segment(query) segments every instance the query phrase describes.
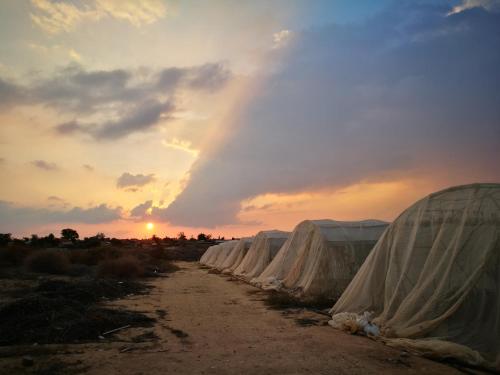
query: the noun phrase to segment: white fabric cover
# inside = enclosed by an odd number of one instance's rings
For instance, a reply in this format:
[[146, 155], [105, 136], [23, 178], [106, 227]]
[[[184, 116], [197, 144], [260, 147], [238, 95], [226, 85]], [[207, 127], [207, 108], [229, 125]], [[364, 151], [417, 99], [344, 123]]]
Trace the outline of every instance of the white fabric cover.
[[379, 326], [383, 336], [397, 339], [387, 340], [390, 345], [422, 349], [423, 353], [432, 350], [443, 357], [455, 357], [472, 363], [500, 369], [500, 184], [474, 184], [452, 188], [429, 195], [408, 208], [390, 225], [344, 293], [331, 310], [335, 318], [342, 313], [362, 314], [366, 311], [373, 311], [373, 322]]
[[291, 233], [277, 230], [272, 230], [270, 231], [262, 231], [257, 234], [250, 248], [245, 256], [237, 267], [234, 268], [233, 274], [248, 280], [260, 275], [264, 269], [268, 266]]
[[219, 246], [218, 244], [209, 247], [202, 256], [199, 261], [201, 264], [205, 265], [209, 259], [213, 256], [213, 254], [217, 252], [219, 248]]
[[247, 253], [252, 244], [254, 240], [254, 237], [248, 237], [246, 238], [242, 238], [237, 245], [226, 258], [222, 264], [217, 268], [222, 271], [226, 274], [230, 274], [241, 262]]
[[237, 240], [233, 240], [229, 241], [223, 242], [217, 245], [216, 246], [214, 250], [208, 259], [206, 260], [205, 265], [209, 266], [210, 267], [214, 267], [221, 258], [222, 257], [226, 258], [225, 257], [229, 251], [235, 247], [238, 242]]
[[376, 242], [386, 228], [388, 224], [377, 220], [371, 220], [352, 222], [346, 222], [330, 220], [307, 220], [298, 224], [278, 253], [261, 275], [250, 282], [264, 289], [281, 289], [300, 297], [318, 297], [334, 299], [338, 298], [350, 282]]
[[227, 242], [223, 245], [221, 245], [221, 249], [218, 253], [216, 259], [212, 262], [211, 266], [218, 269], [227, 258], [233, 250], [237, 248], [242, 246], [246, 246], [246, 242], [250, 239], [246, 238], [241, 238], [243, 239]]

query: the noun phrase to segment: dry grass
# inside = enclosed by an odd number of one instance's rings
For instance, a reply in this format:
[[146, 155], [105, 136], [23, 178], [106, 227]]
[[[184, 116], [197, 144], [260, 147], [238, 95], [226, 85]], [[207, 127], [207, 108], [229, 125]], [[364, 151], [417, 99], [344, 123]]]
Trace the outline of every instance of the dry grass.
[[34, 250], [31, 248], [24, 246], [17, 246], [13, 246], [0, 248], [0, 264], [3, 265], [14, 266], [18, 266], [22, 265], [26, 257], [28, 257]]
[[124, 256], [119, 258], [105, 260], [99, 263], [97, 273], [98, 277], [111, 278], [121, 279], [130, 278], [136, 278], [144, 276], [146, 270], [140, 260], [133, 256]]
[[30, 271], [35, 272], [53, 274], [65, 274], [69, 271], [70, 267], [70, 263], [68, 258], [66, 254], [62, 251], [58, 250], [41, 250], [34, 252], [25, 259], [24, 264], [26, 268]]

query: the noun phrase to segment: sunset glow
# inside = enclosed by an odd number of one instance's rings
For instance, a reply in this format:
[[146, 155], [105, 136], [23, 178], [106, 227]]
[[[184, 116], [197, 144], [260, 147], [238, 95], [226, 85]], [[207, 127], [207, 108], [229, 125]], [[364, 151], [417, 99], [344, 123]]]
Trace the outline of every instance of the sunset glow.
[[500, 181], [500, 133], [498, 107], [500, 13], [492, 1], [393, 2], [388, 0], [355, 2], [345, 0], [217, 2], [153, 0], [133, 1], [100, 1], [36, 0], [2, 2], [0, 6], [0, 206], [0, 231], [18, 236], [46, 235], [70, 226], [86, 237], [102, 232], [111, 237], [174, 236], [181, 232], [193, 237], [202, 232], [225, 237], [249, 235], [268, 228], [291, 230], [300, 220], [321, 218], [393, 220], [404, 208], [425, 195], [453, 185]]

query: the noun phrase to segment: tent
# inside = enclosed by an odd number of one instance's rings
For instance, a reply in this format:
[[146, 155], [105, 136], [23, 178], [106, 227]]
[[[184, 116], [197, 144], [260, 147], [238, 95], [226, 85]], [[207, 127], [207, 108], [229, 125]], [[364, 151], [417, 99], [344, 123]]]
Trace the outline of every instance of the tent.
[[290, 232], [273, 230], [269, 231], [262, 231], [257, 234], [245, 257], [241, 261], [234, 269], [233, 273], [238, 276], [245, 278], [249, 280], [261, 274], [263, 270], [267, 267], [286, 240], [290, 234]]
[[220, 266], [226, 259], [233, 250], [241, 245], [242, 241], [244, 243], [245, 239], [242, 239], [238, 240], [234, 240], [226, 242], [222, 244], [221, 243], [221, 248], [218, 252], [216, 257], [210, 265], [214, 268], [219, 268]]
[[202, 263], [204, 266], [207, 262], [207, 260], [209, 260], [213, 254], [217, 252], [219, 248], [219, 246], [218, 244], [209, 247], [202, 256], [199, 261], [201, 265]]
[[408, 208], [390, 225], [344, 293], [330, 311], [333, 315], [330, 325], [341, 329], [345, 319], [356, 320], [357, 315], [372, 311], [372, 322], [390, 345], [420, 350], [438, 357], [453, 357], [471, 364], [493, 367], [500, 371], [500, 184], [475, 184], [451, 188], [429, 195]]
[[218, 268], [220, 270], [227, 274], [232, 273], [232, 270], [237, 267], [242, 260], [245, 256], [251, 246], [254, 239], [253, 237], [248, 237], [246, 238], [242, 238], [231, 252], [221, 264]]
[[278, 253], [261, 275], [250, 282], [264, 289], [274, 289], [287, 291], [300, 298], [322, 298], [337, 299], [347, 286], [387, 226], [387, 223], [375, 220], [348, 222], [329, 220], [307, 220], [298, 224]]
[[210, 267], [215, 267], [218, 261], [227, 255], [227, 253], [235, 247], [238, 242], [239, 241], [233, 240], [230, 241], [222, 242], [216, 246], [214, 250], [210, 256], [206, 261], [205, 265], [209, 266]]

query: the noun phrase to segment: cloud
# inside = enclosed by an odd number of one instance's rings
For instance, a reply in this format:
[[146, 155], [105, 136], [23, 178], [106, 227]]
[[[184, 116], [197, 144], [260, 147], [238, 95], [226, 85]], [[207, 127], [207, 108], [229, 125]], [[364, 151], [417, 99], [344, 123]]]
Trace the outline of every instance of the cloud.
[[94, 171], [94, 167], [88, 164], [85, 164], [81, 166], [87, 171], [90, 172]]
[[0, 201], [0, 231], [17, 231], [21, 229], [36, 225], [43, 225], [51, 223], [59, 223], [63, 224], [76, 223], [97, 224], [110, 222], [121, 218], [121, 208], [112, 208], [104, 204], [88, 208], [74, 207], [68, 210], [56, 210], [17, 205], [11, 202], [4, 201]]
[[80, 24], [84, 22], [94, 22], [104, 18], [112, 18], [126, 21], [136, 27], [140, 27], [146, 24], [151, 24], [165, 17], [167, 13], [166, 5], [160, 0], [143, 0], [139, 1], [129, 0], [97, 0], [86, 2], [81, 7], [69, 1], [31, 0], [33, 11], [30, 16], [33, 23], [49, 34], [57, 34], [63, 32], [71, 32]]
[[167, 101], [165, 102], [152, 101], [143, 103], [140, 107], [134, 109], [125, 116], [116, 121], [109, 121], [98, 126], [96, 130], [91, 130], [95, 138], [102, 139], [114, 139], [122, 137], [130, 133], [145, 130], [155, 125], [162, 116], [165, 119], [169, 118], [174, 109], [173, 104]]
[[61, 208], [66, 208], [70, 206], [71, 205], [62, 198], [53, 195], [48, 197], [47, 200], [49, 202], [49, 206], [50, 208], [57, 207]]
[[53, 55], [58, 54], [59, 56], [68, 57], [73, 60], [80, 63], [83, 59], [81, 55], [77, 51], [72, 48], [67, 48], [61, 45], [57, 44], [48, 46], [42, 45], [35, 43], [32, 42], [28, 43], [28, 47], [44, 55]]
[[124, 172], [117, 180], [117, 188], [137, 187], [141, 187], [150, 183], [154, 182], [156, 179], [154, 174], [145, 175], [141, 174], [134, 175], [127, 172]]
[[35, 160], [31, 162], [31, 164], [40, 169], [48, 171], [55, 171], [59, 169], [59, 168], [56, 164], [52, 162], [48, 162], [43, 160]]
[[180, 140], [174, 137], [168, 140], [164, 140], [161, 142], [163, 146], [183, 151], [193, 155], [194, 157], [198, 156], [199, 152], [199, 150], [193, 148], [191, 142], [187, 141]]
[[52, 108], [63, 114], [74, 118], [56, 125], [54, 129], [58, 134], [67, 135], [85, 134], [97, 140], [112, 140], [128, 136], [133, 133], [151, 130], [163, 121], [172, 119], [177, 108], [175, 98], [179, 93], [187, 90], [211, 93], [222, 88], [232, 75], [224, 65], [215, 63], [183, 68], [168, 68], [157, 71], [143, 69], [139, 71], [119, 69], [104, 71], [100, 70], [88, 71], [77, 65], [72, 65], [58, 71], [52, 76], [48, 78], [39, 77], [25, 85], [20, 85], [0, 79], [0, 105], [7, 108], [22, 105], [32, 105], [41, 104]]
[[281, 48], [287, 45], [289, 41], [293, 34], [290, 30], [285, 30], [280, 31], [273, 34], [273, 48], [276, 49]]
[[143, 0], [139, 1], [131, 0], [96, 0], [96, 4], [97, 8], [114, 18], [127, 21], [137, 27], [147, 24], [151, 24], [163, 18], [167, 15], [167, 9], [165, 3], [161, 0]]
[[46, 199], [49, 201], [56, 202], [63, 202], [65, 201], [61, 198], [56, 196], [50, 196]]
[[262, 82], [245, 107], [231, 116], [230, 137], [209, 153], [202, 153], [191, 169], [186, 187], [160, 216], [174, 225], [210, 227], [235, 223], [243, 201], [268, 193], [290, 193], [339, 188], [364, 181], [378, 181], [418, 174], [428, 179], [468, 182], [500, 179], [500, 172], [496, 161], [500, 159], [500, 120], [498, 88], [500, 84], [500, 14], [481, 8], [469, 9], [447, 16], [451, 7], [442, 4], [400, 2], [360, 24], [334, 25], [294, 33], [294, 37], [279, 71], [270, 76], [261, 78]]
[[456, 14], [468, 9], [479, 7], [484, 8], [488, 10], [495, 10], [500, 8], [500, 1], [496, 0], [463, 0], [461, 4], [453, 7], [448, 13], [448, 15]]
[[143, 219], [153, 206], [152, 207], [153, 203], [152, 199], [138, 205], [131, 210], [131, 216]]
[[19, 86], [13, 83], [8, 82], [0, 77], [0, 109], [13, 105], [24, 100], [24, 94]]

